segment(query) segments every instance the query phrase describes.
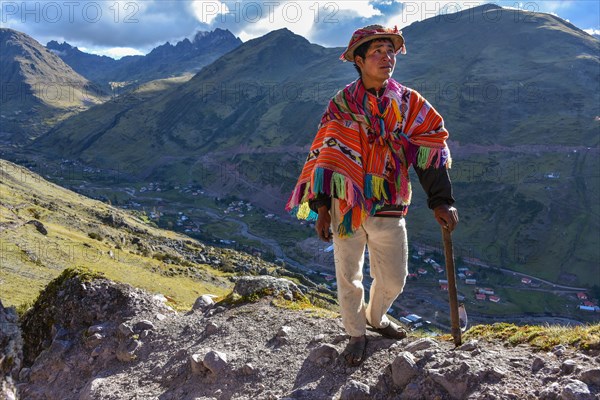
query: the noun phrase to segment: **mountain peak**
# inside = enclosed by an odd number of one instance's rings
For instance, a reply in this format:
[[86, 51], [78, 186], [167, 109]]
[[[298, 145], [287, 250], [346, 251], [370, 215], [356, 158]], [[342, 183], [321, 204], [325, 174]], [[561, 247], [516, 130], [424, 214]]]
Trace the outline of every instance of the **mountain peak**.
[[54, 40], [49, 41], [46, 46], [49, 50], [53, 50], [61, 52], [73, 50], [78, 48], [71, 45], [65, 41], [64, 40], [62, 44]]
[[226, 29], [217, 28], [212, 31], [198, 31], [194, 36], [192, 41], [194, 45], [209, 46], [217, 43], [218, 42], [234, 43], [238, 45], [241, 44], [241, 41], [233, 35], [230, 31]]
[[285, 27], [280, 29], [274, 30], [263, 36], [266, 37], [298, 37], [302, 38], [306, 40], [305, 38], [301, 36], [296, 34], [292, 31]]
[[25, 34], [10, 28], [0, 28], [0, 36], [5, 37], [3, 36], [8, 36], [25, 35]]
[[[27, 140], [40, 134], [48, 127], [39, 121], [46, 121], [51, 118], [57, 121], [69, 113], [76, 107], [82, 109], [102, 101], [101, 90], [91, 85], [89, 81], [75, 71], [56, 54], [62, 51], [48, 49], [43, 46], [32, 37], [24, 33], [3, 28], [0, 32], [0, 68], [1, 82], [23, 88], [30, 94], [25, 101], [22, 97], [11, 95], [2, 98], [3, 131], [14, 132], [10, 138], [16, 142], [23, 140]], [[72, 95], [47, 96], [46, 92], [47, 84], [56, 82], [65, 82], [72, 91]], [[5, 118], [10, 114], [14, 114], [9, 118]]]
[[277, 30], [272, 31], [266, 34], [260, 38], [254, 39], [266, 42], [273, 41], [277, 43], [277, 45], [300, 45], [304, 46], [306, 45], [310, 46], [311, 44], [307, 39], [302, 36], [297, 34], [286, 28], [282, 28]]
[[37, 41], [28, 35], [22, 32], [13, 29], [7, 28], [0, 28], [0, 41], [3, 46], [8, 43], [15, 44], [19, 43], [22, 44], [27, 43], [34, 46]]

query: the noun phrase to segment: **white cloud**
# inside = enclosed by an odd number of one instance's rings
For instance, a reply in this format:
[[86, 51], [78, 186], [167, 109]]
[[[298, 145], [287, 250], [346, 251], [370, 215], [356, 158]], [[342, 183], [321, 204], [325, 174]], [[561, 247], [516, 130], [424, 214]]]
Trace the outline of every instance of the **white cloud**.
[[600, 35], [600, 29], [597, 29], [591, 28], [589, 29], [584, 29], [585, 32], [591, 35]]
[[397, 25], [399, 28], [408, 26], [415, 22], [424, 20], [439, 15], [451, 14], [457, 12], [463, 11], [490, 2], [482, 1], [464, 1], [460, 2], [454, 1], [423, 1], [419, 2], [409, 1], [403, 1], [404, 8], [401, 13], [389, 17], [382, 25], [391, 26]]
[[236, 11], [244, 18], [246, 23], [238, 35], [244, 41], [261, 36], [271, 31], [286, 28], [295, 33], [308, 38], [315, 22], [315, 12], [310, 9], [312, 3], [306, 2], [287, 1], [279, 3], [278, 2], [262, 9], [260, 3], [246, 3], [243, 7], [239, 7]]
[[125, 56], [134, 55], [142, 55], [146, 54], [140, 51], [140, 50], [128, 47], [117, 47], [101, 49], [97, 48], [93, 48], [79, 47], [80, 50], [84, 52], [99, 55], [103, 55], [108, 56], [115, 59], [119, 59]]
[[[330, 4], [334, 4], [338, 7], [339, 11], [351, 11], [355, 12], [357, 16], [360, 16], [365, 18], [369, 18], [382, 15], [380, 11], [373, 6], [373, 2], [360, 0], [354, 0], [350, 1], [341, 1], [331, 2], [323, 1], [319, 2], [320, 4], [320, 9], [324, 11], [324, 7]], [[394, 2], [391, 0], [386, 1], [379, 1], [374, 3], [385, 5], [390, 5]], [[328, 8], [328, 11], [332, 12], [334, 10], [332, 8]]]
[[398, 25], [398, 27], [405, 27], [415, 22], [440, 15], [450, 14], [486, 4], [495, 5], [499, 5], [506, 9], [519, 10], [523, 12], [539, 12], [548, 13], [561, 18], [557, 11], [563, 11], [572, 7], [577, 2], [573, 1], [555, 1], [533, 2], [482, 1], [403, 1], [404, 8], [401, 13], [391, 16], [385, 21], [384, 25], [389, 26]]
[[538, 11], [552, 13], [554, 13], [559, 10], [562, 10], [567, 9], [574, 5], [575, 1], [569, 0], [570, 1], [564, 0], [566, 1], [545, 1], [542, 3], [543, 7], [543, 9], [539, 10], [535, 10]]
[[[370, 24], [380, 24], [385, 26], [403, 28], [414, 22], [437, 16], [465, 10], [488, 3], [517, 8], [523, 11], [560, 14], [583, 26], [597, 28], [597, 20], [591, 15], [597, 14], [597, 8], [588, 5], [593, 1], [539, 1], [499, 0], [495, 1], [395, 0], [157, 0], [123, 0], [74, 2], [24, 0], [1, 3], [2, 26], [28, 33], [42, 43], [52, 40], [64, 40], [75, 46], [96, 49], [99, 54], [108, 54], [118, 57], [124, 54], [139, 54], [167, 41], [173, 43], [184, 38], [193, 36], [198, 30], [227, 29], [245, 41], [262, 36], [273, 30], [286, 28], [312, 42], [328, 46], [345, 46], [354, 29]], [[98, 14], [97, 21], [93, 18], [97, 10]]]
[[220, 15], [229, 13], [230, 11], [229, 7], [224, 3], [219, 0], [194, 0], [190, 2], [190, 7], [194, 15], [198, 21], [204, 23], [208, 25], [212, 24]]
[[[258, 37], [274, 30], [285, 28], [310, 40], [315, 24], [325, 23], [332, 24], [344, 23], [346, 19], [361, 18], [366, 19], [383, 15], [369, 0], [352, 0], [332, 1], [324, 0], [316, 1], [284, 0], [259, 2], [253, 1], [237, 2], [224, 11], [219, 11], [220, 4], [225, 4], [217, 0], [196, 0], [194, 8], [196, 17], [203, 22], [209, 21], [213, 24], [231, 22], [235, 20], [239, 30], [236, 34], [244, 41]], [[391, 4], [392, 0], [385, 0], [376, 4]]]

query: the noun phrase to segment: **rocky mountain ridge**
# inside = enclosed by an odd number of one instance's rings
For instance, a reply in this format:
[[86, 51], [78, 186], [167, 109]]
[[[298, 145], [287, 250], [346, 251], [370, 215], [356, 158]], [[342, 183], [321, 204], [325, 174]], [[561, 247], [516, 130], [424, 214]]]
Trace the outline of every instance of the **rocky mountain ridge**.
[[97, 85], [80, 75], [53, 53], [49, 51], [28, 35], [11, 29], [0, 28], [0, 55], [1, 113], [2, 129], [0, 133], [0, 139], [15, 144], [28, 141], [48, 129], [51, 124], [104, 101], [107, 96]]
[[[191, 40], [186, 38], [174, 44], [167, 42], [155, 48], [149, 53], [143, 56], [126, 56], [116, 60], [109, 57], [85, 53], [65, 42], [61, 44], [55, 41], [48, 42], [46, 47], [53, 52], [80, 74], [102, 86], [113, 88], [117, 95], [131, 86], [137, 86], [155, 79], [161, 79], [188, 74], [194, 74], [221, 56], [242, 44], [241, 40], [233, 35], [229, 30], [217, 28], [213, 31], [198, 31]], [[113, 86], [120, 82], [119, 86]]]
[[368, 332], [367, 358], [360, 367], [347, 367], [340, 355], [347, 340], [337, 314], [312, 306], [292, 282], [268, 277], [239, 277], [232, 294], [215, 302], [208, 294], [199, 297], [192, 310], [178, 313], [166, 305], [165, 298], [82, 271], [68, 270], [50, 284], [20, 320], [21, 329], [16, 329], [14, 312], [0, 306], [0, 329], [0, 366], [4, 399], [115, 399], [131, 398], [144, 399], [338, 399], [566, 399], [591, 400], [600, 398], [600, 341], [599, 336], [587, 351], [560, 343], [547, 351], [500, 341], [488, 341], [469, 338], [457, 349], [448, 339], [412, 336], [398, 342]]

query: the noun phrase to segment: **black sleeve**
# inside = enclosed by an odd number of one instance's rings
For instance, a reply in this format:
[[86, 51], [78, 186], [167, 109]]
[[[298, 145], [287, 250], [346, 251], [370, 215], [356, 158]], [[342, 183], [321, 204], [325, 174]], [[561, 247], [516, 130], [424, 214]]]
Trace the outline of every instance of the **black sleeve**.
[[312, 199], [309, 200], [309, 207], [312, 211], [317, 212], [318, 212], [318, 208], [326, 204], [328, 211], [331, 207], [331, 198], [330, 196], [323, 193], [318, 193], [316, 197]]
[[418, 176], [420, 183], [428, 197], [428, 207], [433, 210], [438, 206], [442, 204], [452, 205], [455, 201], [452, 194], [452, 186], [448, 172], [445, 166], [442, 166], [438, 168], [432, 167], [425, 169], [420, 168], [415, 165], [413, 166]]

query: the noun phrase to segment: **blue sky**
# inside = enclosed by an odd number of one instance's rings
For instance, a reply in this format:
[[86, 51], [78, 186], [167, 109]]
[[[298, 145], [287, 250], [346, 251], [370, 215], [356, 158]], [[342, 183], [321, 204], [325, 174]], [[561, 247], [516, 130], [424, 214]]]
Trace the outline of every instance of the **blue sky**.
[[404, 27], [413, 22], [438, 15], [442, 18], [447, 14], [489, 3], [524, 11], [509, 10], [506, 15], [512, 19], [518, 11], [524, 16], [527, 11], [552, 13], [591, 33], [600, 34], [600, 2], [596, 0], [552, 1], [434, 1], [360, 0], [326, 1], [318, 0], [140, 0], [109, 0], [7, 1], [1, 0], [0, 17], [1, 26], [27, 33], [44, 45], [50, 40], [65, 41], [87, 52], [109, 55], [116, 58], [128, 54], [145, 54], [155, 47], [168, 41], [174, 43], [186, 37], [190, 38], [199, 30], [228, 29], [244, 41], [261, 36], [272, 30], [285, 27], [315, 43], [328, 47], [345, 46], [352, 32], [358, 27], [373, 24]]

